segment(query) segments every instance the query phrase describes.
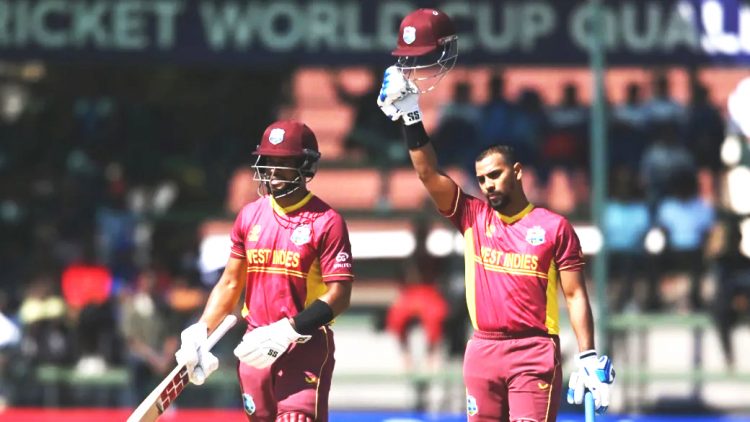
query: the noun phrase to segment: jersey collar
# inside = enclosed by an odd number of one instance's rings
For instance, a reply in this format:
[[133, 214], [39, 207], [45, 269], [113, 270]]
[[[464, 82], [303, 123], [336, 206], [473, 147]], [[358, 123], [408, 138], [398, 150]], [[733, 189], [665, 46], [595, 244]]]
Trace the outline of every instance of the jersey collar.
[[307, 204], [311, 200], [313, 196], [312, 192], [308, 192], [308, 194], [298, 202], [292, 205], [287, 207], [283, 207], [276, 202], [272, 195], [269, 195], [270, 200], [272, 207], [276, 213], [281, 215], [285, 215], [293, 212], [301, 208]]
[[519, 220], [530, 213], [533, 210], [534, 206], [533, 204], [529, 203], [525, 208], [516, 214], [512, 216], [506, 216], [502, 214], [495, 210], [496, 215], [506, 224], [511, 224]]

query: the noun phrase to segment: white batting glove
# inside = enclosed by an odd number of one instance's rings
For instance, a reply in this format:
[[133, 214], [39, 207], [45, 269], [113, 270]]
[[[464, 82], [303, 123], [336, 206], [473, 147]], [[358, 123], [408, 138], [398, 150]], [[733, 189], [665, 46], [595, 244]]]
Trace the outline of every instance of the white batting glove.
[[569, 380], [569, 386], [567, 394], [567, 400], [569, 404], [582, 404], [586, 390], [591, 391], [595, 404], [596, 412], [600, 414], [606, 412], [610, 401], [610, 385], [614, 382], [615, 376], [615, 372], [610, 359], [606, 356], [601, 356], [597, 358], [597, 354], [595, 350], [589, 350], [576, 355], [576, 362], [577, 370], [572, 373]]
[[219, 362], [216, 356], [209, 351], [199, 350], [200, 346], [204, 345], [207, 340], [207, 325], [203, 322], [198, 322], [188, 327], [181, 332], [181, 348], [174, 354], [179, 365], [186, 365], [190, 381], [194, 384], [198, 385], [202, 385], [210, 374], [214, 372], [219, 366]]
[[405, 125], [410, 125], [421, 121], [421, 112], [419, 109], [419, 91], [414, 83], [406, 79], [400, 69], [395, 66], [391, 66], [386, 69], [377, 102], [378, 105], [386, 116], [395, 121], [402, 117]]
[[299, 334], [292, 326], [288, 318], [284, 318], [267, 326], [259, 327], [245, 334], [241, 343], [234, 349], [234, 353], [240, 361], [259, 369], [265, 368], [273, 364], [289, 347], [293, 343], [306, 343], [312, 336]]

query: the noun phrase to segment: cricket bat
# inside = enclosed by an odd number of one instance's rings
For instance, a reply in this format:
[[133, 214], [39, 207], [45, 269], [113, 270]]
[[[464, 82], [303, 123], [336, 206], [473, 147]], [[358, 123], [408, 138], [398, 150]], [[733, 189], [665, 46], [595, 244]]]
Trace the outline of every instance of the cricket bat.
[[585, 422], [595, 422], [596, 418], [595, 405], [593, 394], [589, 391], [585, 391], [585, 399], [584, 403], [585, 411]]
[[[177, 365], [159, 384], [139, 405], [128, 418], [126, 422], [155, 422], [160, 416], [181, 393], [189, 382], [188, 372], [185, 365]], [[217, 328], [208, 336], [206, 343], [201, 346], [201, 349], [206, 348], [209, 350], [237, 323], [237, 317], [233, 315], [227, 315]]]

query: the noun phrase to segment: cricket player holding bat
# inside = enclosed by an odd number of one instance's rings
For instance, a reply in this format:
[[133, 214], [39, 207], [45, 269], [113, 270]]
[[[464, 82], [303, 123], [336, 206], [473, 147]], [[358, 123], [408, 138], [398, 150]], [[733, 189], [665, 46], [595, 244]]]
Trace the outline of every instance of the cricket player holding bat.
[[240, 210], [231, 233], [232, 246], [224, 273], [212, 291], [199, 322], [181, 332], [181, 347], [176, 354], [178, 362], [186, 364], [190, 381], [201, 385], [219, 365], [216, 357], [200, 346], [224, 317], [233, 311], [244, 289], [244, 316], [247, 322], [247, 332], [233, 352], [239, 360], [239, 376], [245, 413], [250, 421], [284, 421], [307, 422], [328, 420], [328, 398], [334, 364], [334, 338], [329, 323], [349, 306], [353, 279], [351, 249], [346, 223], [339, 214], [307, 190], [306, 184], [315, 174], [320, 156], [317, 140], [310, 128], [297, 121], [286, 120], [273, 123], [266, 130], [256, 151], [255, 176], [264, 195]]

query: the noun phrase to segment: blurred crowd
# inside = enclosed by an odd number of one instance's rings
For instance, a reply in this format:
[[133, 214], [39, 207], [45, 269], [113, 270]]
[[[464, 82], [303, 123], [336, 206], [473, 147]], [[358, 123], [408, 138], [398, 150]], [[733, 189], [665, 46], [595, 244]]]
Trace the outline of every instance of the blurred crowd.
[[[63, 67], [51, 67], [34, 83], [6, 76], [0, 83], [0, 262], [3, 266], [0, 282], [0, 395], [18, 401], [39, 399], [13, 396], [8, 384], [31, 376], [40, 364], [62, 365], [84, 375], [99, 375], [111, 366], [128, 367], [138, 396], [146, 396], [156, 376], [169, 370], [180, 331], [202, 307], [212, 277], [201, 274], [197, 262], [200, 221], [209, 216], [232, 218], [223, 206], [233, 170], [249, 164], [249, 155], [263, 128], [277, 116], [279, 108], [290, 101], [289, 76], [276, 71], [261, 72], [103, 67], [101, 77]], [[723, 166], [719, 152], [727, 130], [725, 117], [698, 79], [691, 79], [691, 99], [686, 105], [671, 98], [669, 78], [656, 71], [651, 87], [629, 84], [625, 103], [608, 105], [610, 192], [603, 223], [611, 258], [611, 307], [616, 311], [715, 310], [728, 359], [732, 361], [730, 327], [750, 312], [750, 265], [739, 249], [739, 217], [723, 208], [720, 201]], [[457, 82], [450, 102], [440, 106], [438, 125], [431, 135], [444, 165], [460, 167], [473, 175], [474, 152], [488, 145], [501, 142], [514, 146], [525, 166], [524, 183], [531, 200], [579, 220], [589, 218], [589, 105], [580, 101], [576, 84], [565, 84], [560, 104], [546, 104], [532, 86], [513, 98], [506, 96], [504, 76], [498, 71], [488, 82], [489, 100], [483, 104], [472, 102], [472, 84]], [[410, 319], [420, 318], [427, 327], [431, 351], [445, 338], [445, 326], [452, 332], [466, 326], [462, 296], [420, 247], [403, 274], [402, 306], [388, 313], [386, 324], [404, 344]], [[362, 157], [372, 166], [408, 164], [397, 128], [381, 114], [370, 91], [358, 97], [337, 86], [338, 97], [356, 111], [345, 145], [347, 155]], [[404, 309], [417, 296], [431, 312]], [[702, 281], [713, 279], [713, 294]]]

